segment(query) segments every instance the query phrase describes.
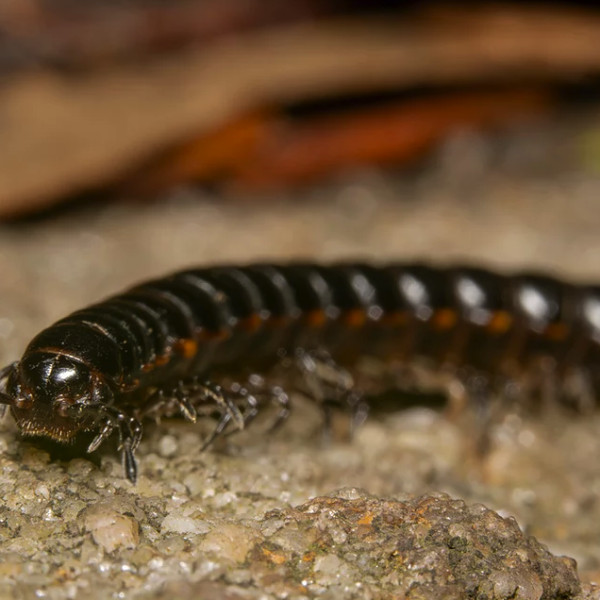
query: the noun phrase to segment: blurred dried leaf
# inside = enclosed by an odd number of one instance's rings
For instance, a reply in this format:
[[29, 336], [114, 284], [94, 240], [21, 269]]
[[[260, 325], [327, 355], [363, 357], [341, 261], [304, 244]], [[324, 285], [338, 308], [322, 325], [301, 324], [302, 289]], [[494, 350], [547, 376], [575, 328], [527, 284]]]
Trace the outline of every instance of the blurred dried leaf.
[[235, 183], [244, 187], [263, 188], [311, 181], [330, 172], [353, 166], [369, 164], [403, 164], [413, 162], [454, 131], [461, 128], [483, 129], [510, 123], [526, 115], [536, 115], [546, 111], [552, 104], [550, 94], [533, 91], [506, 90], [494, 92], [466, 92], [458, 94], [442, 94], [435, 98], [427, 100], [422, 99], [392, 106], [339, 115], [287, 130], [279, 128], [257, 148], [255, 153], [239, 163], [232, 176]]
[[114, 182], [162, 148], [169, 147], [264, 107], [314, 98], [434, 84], [512, 81], [572, 81], [600, 70], [597, 42], [600, 37], [600, 16], [592, 12], [511, 7], [506, 8], [472, 9], [468, 18], [449, 18], [448, 13], [434, 12], [413, 20], [385, 18], [306, 23], [219, 40], [204, 48], [186, 50], [138, 64], [118, 65], [78, 74], [61, 74], [50, 70], [32, 71], [11, 77], [0, 91], [0, 122], [3, 130], [0, 151], [0, 215], [24, 213], [55, 202], [69, 194]]
[[328, 116], [292, 118], [276, 113], [255, 114], [236, 120], [213, 132], [202, 135], [150, 161], [140, 171], [125, 178], [125, 188], [137, 194], [154, 193], [187, 181], [206, 181], [225, 180], [245, 189], [269, 188], [307, 183], [327, 174], [355, 166], [370, 164], [403, 164], [415, 161], [453, 131], [462, 128], [488, 129], [526, 117], [545, 113], [554, 104], [551, 93], [540, 90], [503, 90], [491, 91], [468, 91], [439, 94], [431, 98], [397, 102], [337, 112]]

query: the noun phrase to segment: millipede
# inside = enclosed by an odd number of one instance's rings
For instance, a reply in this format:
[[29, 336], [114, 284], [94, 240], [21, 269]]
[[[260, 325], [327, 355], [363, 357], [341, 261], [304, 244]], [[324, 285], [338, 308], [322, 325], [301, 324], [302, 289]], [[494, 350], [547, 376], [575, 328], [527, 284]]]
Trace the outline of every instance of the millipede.
[[[254, 374], [265, 373], [285, 360], [296, 369], [310, 396], [323, 405], [346, 403], [355, 415], [366, 410], [369, 401], [356, 384], [353, 369], [362, 358], [371, 356], [393, 365], [403, 365], [422, 357], [435, 369], [450, 370], [468, 392], [523, 377], [545, 364], [544, 384], [552, 380], [561, 399], [572, 402], [572, 380], [579, 382], [575, 396], [593, 399], [599, 387], [597, 364], [600, 357], [600, 286], [568, 284], [545, 274], [526, 272], [508, 275], [473, 266], [437, 267], [425, 264], [374, 264], [347, 262], [324, 265], [296, 261], [285, 265], [257, 264], [189, 269], [137, 285], [123, 293], [73, 313], [40, 332], [28, 345], [21, 359], [0, 370], [0, 409], [11, 412], [21, 433], [67, 444], [86, 435], [87, 452], [93, 452], [116, 433], [126, 478], [135, 483], [137, 475], [135, 453], [142, 436], [142, 422], [148, 418], [180, 414], [190, 422], [205, 414], [217, 422], [205, 443], [206, 447], [219, 435], [244, 428], [268, 400], [278, 405], [277, 424], [290, 413], [287, 391]], [[247, 373], [247, 383], [222, 383], [230, 373]]]

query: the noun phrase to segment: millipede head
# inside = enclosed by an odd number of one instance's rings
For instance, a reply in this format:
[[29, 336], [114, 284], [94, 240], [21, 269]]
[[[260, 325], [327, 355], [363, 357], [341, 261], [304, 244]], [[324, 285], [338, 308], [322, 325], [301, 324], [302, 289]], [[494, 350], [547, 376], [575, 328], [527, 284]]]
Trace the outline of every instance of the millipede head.
[[20, 363], [15, 363], [6, 374], [6, 382], [0, 398], [1, 403], [8, 404], [22, 435], [47, 437], [58, 442], [70, 442], [79, 432], [88, 430], [94, 426], [95, 411], [89, 409], [112, 399], [112, 391], [88, 366], [69, 356], [56, 352], [45, 351], [26, 354]]

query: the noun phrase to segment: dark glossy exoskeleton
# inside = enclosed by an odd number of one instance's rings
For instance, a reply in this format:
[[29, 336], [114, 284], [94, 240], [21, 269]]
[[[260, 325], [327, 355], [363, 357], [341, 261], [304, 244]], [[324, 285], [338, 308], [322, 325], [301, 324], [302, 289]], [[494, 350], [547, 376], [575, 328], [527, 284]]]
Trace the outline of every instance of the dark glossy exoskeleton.
[[173, 406], [192, 422], [207, 403], [221, 415], [213, 438], [230, 424], [240, 429], [257, 413], [257, 395], [243, 392], [243, 403], [229, 391], [209, 382], [230, 369], [263, 370], [280, 361], [282, 355], [296, 357], [312, 394], [323, 400], [332, 386], [350, 392], [353, 377], [344, 369], [366, 354], [401, 363], [423, 355], [435, 364], [469, 369], [491, 379], [497, 374], [511, 376], [539, 360], [550, 360], [553, 374], [560, 381], [575, 369], [581, 371], [595, 393], [600, 344], [600, 287], [568, 285], [546, 276], [531, 274], [505, 276], [473, 267], [436, 268], [417, 264], [372, 265], [349, 262], [325, 266], [295, 263], [281, 266], [260, 264], [240, 267], [229, 266], [188, 270], [136, 286], [120, 295], [71, 314], [40, 333], [31, 341], [21, 360], [0, 371], [0, 403], [9, 407], [22, 433], [67, 443], [86, 431], [91, 437], [90, 452], [117, 430], [127, 477], [135, 482], [136, 466], [133, 455], [142, 435], [141, 419]]

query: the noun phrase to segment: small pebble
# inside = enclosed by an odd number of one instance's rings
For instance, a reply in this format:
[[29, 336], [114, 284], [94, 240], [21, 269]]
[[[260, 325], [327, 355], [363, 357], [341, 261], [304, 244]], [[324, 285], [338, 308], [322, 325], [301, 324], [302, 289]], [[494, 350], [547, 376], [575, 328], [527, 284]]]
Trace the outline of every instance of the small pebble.
[[130, 548], [136, 547], [139, 542], [139, 529], [138, 524], [134, 518], [126, 515], [121, 514], [115, 510], [107, 503], [98, 503], [85, 509], [84, 520], [85, 529], [91, 532], [93, 538], [97, 545], [101, 546], [107, 552], [112, 552], [119, 547]]
[[178, 445], [177, 441], [175, 437], [171, 435], [165, 435], [160, 438], [158, 446], [158, 451], [161, 456], [165, 458], [169, 458], [173, 456], [177, 453], [178, 449]]

